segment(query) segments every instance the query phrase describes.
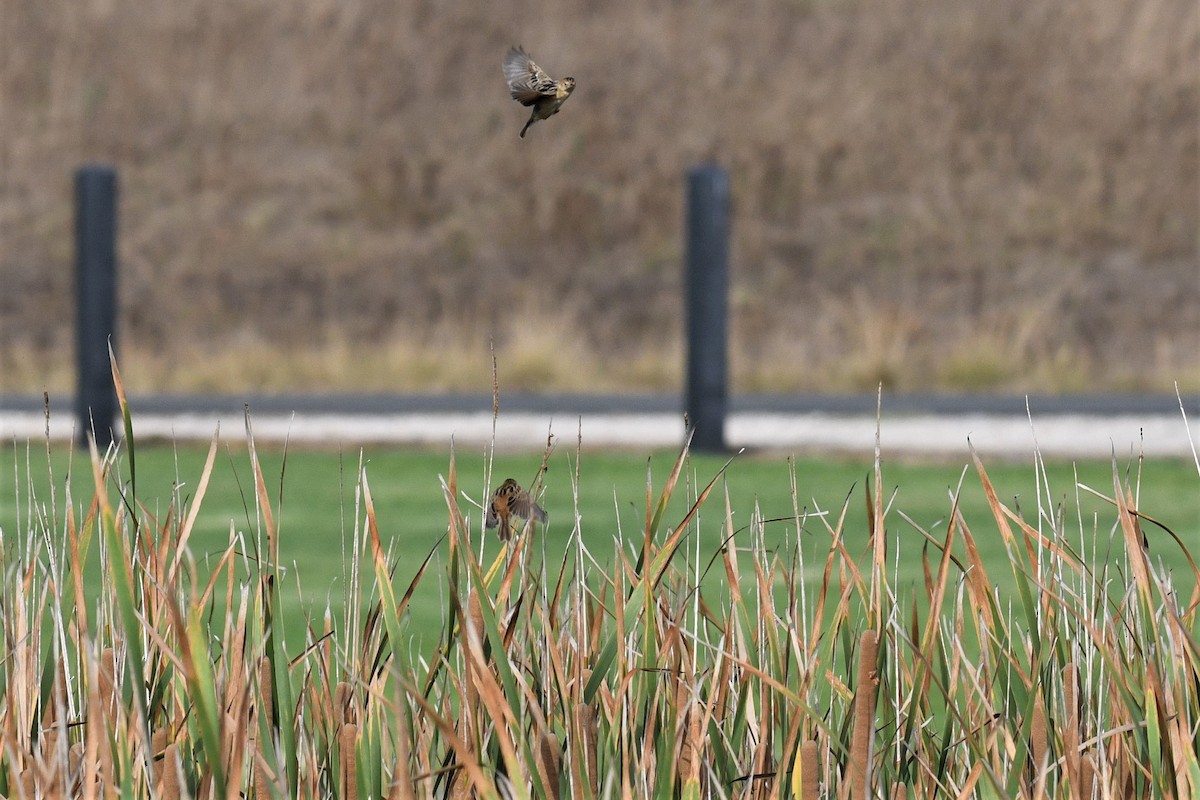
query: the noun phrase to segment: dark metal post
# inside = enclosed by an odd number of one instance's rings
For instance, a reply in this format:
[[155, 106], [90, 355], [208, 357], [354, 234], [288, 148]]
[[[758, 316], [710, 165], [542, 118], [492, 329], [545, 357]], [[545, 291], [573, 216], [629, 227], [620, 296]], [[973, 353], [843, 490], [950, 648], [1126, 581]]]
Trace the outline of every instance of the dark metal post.
[[724, 449], [724, 426], [727, 407], [727, 334], [729, 230], [730, 226], [730, 187], [728, 173], [716, 165], [700, 165], [689, 170], [687, 178], [686, 265], [686, 309], [687, 341], [686, 410], [689, 424], [694, 430], [693, 445], [697, 450], [718, 451]]
[[106, 165], [87, 165], [77, 170], [75, 186], [77, 329], [77, 387], [76, 404], [80, 441], [86, 442], [88, 432], [94, 430], [97, 446], [103, 451], [113, 440], [113, 426], [118, 410], [108, 351], [110, 341], [115, 353], [116, 289], [116, 239], [117, 177], [114, 169]]

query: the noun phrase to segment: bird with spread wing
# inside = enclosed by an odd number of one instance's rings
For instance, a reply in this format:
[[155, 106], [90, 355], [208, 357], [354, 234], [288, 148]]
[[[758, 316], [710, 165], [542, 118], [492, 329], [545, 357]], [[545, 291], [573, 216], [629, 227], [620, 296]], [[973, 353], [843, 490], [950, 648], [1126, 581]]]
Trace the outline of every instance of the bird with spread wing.
[[488, 506], [485, 519], [485, 526], [490, 529], [499, 526], [499, 535], [502, 540], [508, 540], [514, 531], [510, 519], [515, 516], [524, 519], [535, 519], [544, 524], [548, 518], [547, 514], [514, 479], [508, 477], [494, 493]]
[[512, 98], [531, 109], [531, 115], [519, 134], [523, 139], [529, 127], [538, 121], [547, 119], [558, 112], [575, 87], [575, 81], [572, 76], [556, 81], [537, 65], [523, 48], [519, 46], [510, 49], [504, 60], [503, 70]]

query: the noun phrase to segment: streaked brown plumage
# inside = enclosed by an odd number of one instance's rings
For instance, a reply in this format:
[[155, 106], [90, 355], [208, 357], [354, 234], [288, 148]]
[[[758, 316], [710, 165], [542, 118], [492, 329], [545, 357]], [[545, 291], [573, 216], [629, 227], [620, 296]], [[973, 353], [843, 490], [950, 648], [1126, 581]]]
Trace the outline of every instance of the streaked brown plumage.
[[521, 46], [510, 48], [503, 64], [503, 71], [512, 97], [523, 105], [532, 107], [530, 116], [519, 134], [522, 139], [529, 127], [537, 121], [546, 119], [557, 113], [576, 86], [573, 76], [556, 81], [546, 74], [531, 58]]
[[534, 502], [530, 495], [514, 479], [508, 478], [494, 493], [486, 513], [485, 524], [488, 529], [500, 525], [499, 535], [502, 540], [508, 540], [512, 534], [511, 517], [515, 516], [524, 519], [535, 519], [544, 524], [548, 518], [546, 512]]

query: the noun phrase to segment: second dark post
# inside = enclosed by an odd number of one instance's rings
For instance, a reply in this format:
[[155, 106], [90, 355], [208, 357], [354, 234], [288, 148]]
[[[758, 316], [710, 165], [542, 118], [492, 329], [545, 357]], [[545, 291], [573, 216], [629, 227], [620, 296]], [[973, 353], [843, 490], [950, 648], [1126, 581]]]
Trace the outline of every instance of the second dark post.
[[730, 226], [730, 187], [728, 173], [717, 165], [701, 165], [691, 169], [687, 176], [685, 308], [686, 322], [686, 392], [685, 405], [690, 428], [694, 428], [693, 447], [704, 452], [724, 450], [724, 428], [727, 409], [727, 347], [729, 230]]
[[117, 401], [109, 358], [110, 341], [115, 353], [117, 176], [113, 168], [106, 165], [87, 165], [77, 170], [75, 186], [76, 213], [77, 377], [76, 403], [79, 441], [85, 444], [88, 432], [94, 430], [97, 445], [102, 452], [113, 440], [113, 424], [117, 414]]

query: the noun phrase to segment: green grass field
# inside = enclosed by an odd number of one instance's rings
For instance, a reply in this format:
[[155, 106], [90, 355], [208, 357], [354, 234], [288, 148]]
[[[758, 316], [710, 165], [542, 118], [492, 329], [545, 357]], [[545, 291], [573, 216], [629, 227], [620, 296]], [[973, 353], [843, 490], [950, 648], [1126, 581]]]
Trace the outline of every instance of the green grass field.
[[[281, 533], [280, 556], [287, 570], [283, 590], [290, 644], [300, 646], [306, 616], [319, 628], [327, 607], [337, 619], [343, 614], [347, 571], [356, 543], [362, 544], [362, 505], [356, 507], [360, 452], [264, 449], [259, 454]], [[874, 468], [869, 461], [848, 459], [789, 459], [782, 454], [740, 455], [730, 465], [719, 488], [728, 491], [735, 530], [747, 525], [756, 511], [769, 521], [763, 532], [768, 547], [794, 542], [798, 525], [792, 498], [793, 478], [803, 520], [803, 550], [818, 568], [831, 539], [817, 511], [826, 513], [831, 526], [846, 506], [845, 545], [850, 554], [866, 556], [867, 524], [865, 488]], [[584, 542], [593, 553], [611, 554], [615, 537], [637, 547], [645, 524], [647, 465], [657, 494], [677, 453], [575, 452], [561, 446], [549, 456], [543, 499], [550, 524], [535, 531], [548, 573], [555, 576], [579, 514]], [[890, 539], [898, 548], [899, 585], [921, 580], [922, 534], [903, 517], [938, 538], [944, 536], [953, 493], [961, 482], [960, 509], [978, 537], [985, 565], [1008, 562], [978, 478], [965, 453], [961, 462], [883, 464], [883, 484]], [[383, 539], [401, 558], [394, 582], [402, 589], [447, 530], [447, 507], [438, 476], [446, 476], [450, 453], [370, 447], [361, 452]], [[44, 444], [8, 445], [0, 461], [0, 524], [8, 547], [28, 534], [32, 516], [49, 515], [60, 533], [68, 495], [80, 520], [94, 491], [87, 455], [57, 444], [48, 460]], [[1112, 496], [1113, 465], [1101, 462], [1046, 464], [1040, 491], [1032, 457], [1029, 464], [999, 463], [986, 465], [1001, 500], [1033, 521], [1040, 513], [1082, 518], [1083, 535], [1093, 536], [1088, 520], [1109, 504], [1076, 487], [1077, 482]], [[205, 557], [225, 550], [232, 535], [242, 539], [238, 551], [250, 555], [262, 549], [248, 453], [243, 442], [221, 443], [191, 544], [201, 575], [207, 572]], [[137, 501], [162, 523], [167, 519], [175, 486], [186, 503], [194, 496], [208, 448], [160, 445], [136, 447]], [[1154, 461], [1141, 465], [1140, 509], [1192, 542], [1200, 535], [1200, 501], [1194, 465], [1180, 461]], [[420, 649], [438, 637], [445, 603], [436, 582], [425, 580], [414, 598], [408, 625]], [[692, 454], [684, 477], [693, 487], [674, 495], [665, 521], [671, 526], [686, 512], [689, 499], [717, 473], [727, 458]], [[686, 551], [707, 565], [721, 543], [724, 503], [718, 496], [702, 508], [699, 541], [691, 540]], [[541, 465], [541, 453], [494, 456], [491, 486], [510, 476], [529, 486]], [[483, 452], [457, 452], [459, 489], [477, 504], [484, 492], [485, 460]], [[1154, 551], [1170, 562], [1177, 550], [1164, 532], [1147, 525]], [[482, 514], [460, 497], [478, 545]], [[496, 557], [498, 541], [490, 530], [484, 541], [484, 564]], [[1118, 464], [1122, 479], [1137, 483], [1137, 461]], [[128, 490], [128, 461], [121, 458], [118, 465]], [[1003, 587], [1012, 578], [1001, 571], [992, 577]], [[578, 468], [578, 507], [573, 498], [573, 477]], [[445, 540], [434, 558], [445, 557]]]

